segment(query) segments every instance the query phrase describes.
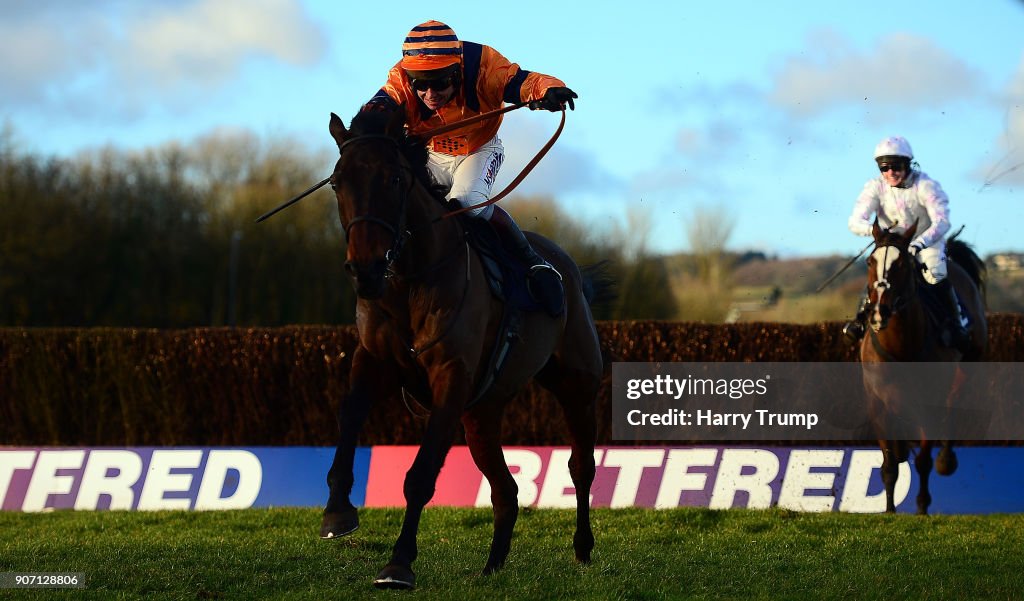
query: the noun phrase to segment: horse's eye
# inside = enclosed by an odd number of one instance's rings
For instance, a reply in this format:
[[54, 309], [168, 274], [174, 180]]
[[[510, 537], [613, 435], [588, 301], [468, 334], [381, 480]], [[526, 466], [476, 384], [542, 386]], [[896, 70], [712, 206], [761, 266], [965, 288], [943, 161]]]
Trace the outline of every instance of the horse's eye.
[[396, 174], [392, 178], [390, 183], [394, 186], [398, 187], [401, 183], [401, 178], [400, 176]]

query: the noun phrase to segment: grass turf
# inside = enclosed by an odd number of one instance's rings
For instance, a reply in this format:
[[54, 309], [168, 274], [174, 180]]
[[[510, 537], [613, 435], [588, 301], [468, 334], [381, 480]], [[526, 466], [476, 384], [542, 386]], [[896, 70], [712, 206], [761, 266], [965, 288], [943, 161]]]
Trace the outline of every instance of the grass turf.
[[412, 592], [376, 591], [371, 580], [387, 560], [403, 516], [399, 510], [363, 510], [361, 530], [343, 539], [323, 542], [316, 537], [320, 516], [316, 509], [280, 509], [221, 512], [57, 512], [38, 514], [0, 513], [0, 572], [84, 572], [88, 588], [75, 590], [0, 590], [0, 598], [191, 599], [339, 599], [388, 598], [399, 593], [413, 598], [470, 601], [478, 599], [671, 599], [768, 598], [817, 599], [970, 598], [1003, 599], [1024, 597], [1024, 558], [1020, 553], [1024, 515], [946, 516], [807, 514], [786, 511], [599, 509], [592, 514], [597, 544], [591, 565], [576, 565], [570, 545], [575, 514], [570, 510], [523, 510], [507, 566], [495, 576], [480, 576], [491, 534], [491, 516], [487, 509], [427, 508], [420, 531], [416, 589]]

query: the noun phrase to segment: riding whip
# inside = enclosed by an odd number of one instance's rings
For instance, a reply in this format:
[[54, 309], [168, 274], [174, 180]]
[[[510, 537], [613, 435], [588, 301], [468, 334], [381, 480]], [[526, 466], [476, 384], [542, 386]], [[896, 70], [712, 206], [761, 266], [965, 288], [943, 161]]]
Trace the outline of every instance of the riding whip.
[[869, 248], [875, 244], [873, 239], [869, 244], [862, 249], [858, 254], [854, 256], [841, 268], [830, 277], [815, 290], [815, 293], [819, 293], [843, 273], [859, 259]]
[[[873, 239], [869, 244], [864, 247], [860, 252], [849, 260], [846, 264], [830, 277], [815, 290], [815, 294], [820, 292], [831, 283], [857, 261], [869, 248], [876, 243]], [[898, 220], [892, 223], [886, 231], [890, 231], [899, 224]]]
[[280, 211], [296, 203], [302, 199], [323, 186], [329, 182], [331, 178], [328, 177], [303, 192], [297, 196], [257, 218], [256, 223], [262, 222]]

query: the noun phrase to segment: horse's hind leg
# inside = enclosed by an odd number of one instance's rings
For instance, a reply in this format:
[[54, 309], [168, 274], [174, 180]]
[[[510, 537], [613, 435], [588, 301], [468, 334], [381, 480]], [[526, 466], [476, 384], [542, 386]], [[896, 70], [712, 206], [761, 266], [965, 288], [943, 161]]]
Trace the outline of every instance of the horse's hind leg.
[[599, 359], [597, 369], [571, 368], [554, 356], [537, 377], [538, 381], [555, 395], [563, 409], [571, 440], [571, 450], [569, 469], [576, 490], [577, 518], [573, 543], [576, 560], [589, 564], [594, 544], [594, 539], [590, 519], [590, 493], [596, 470], [594, 455], [596, 432], [596, 398], [600, 384], [601, 371]]
[[935, 466], [936, 473], [943, 476], [948, 476], [954, 474], [958, 467], [958, 460], [952, 446], [952, 442], [944, 441], [936, 459]]
[[487, 480], [491, 488], [491, 500], [494, 519], [494, 530], [489, 555], [483, 571], [485, 575], [490, 574], [503, 566], [509, 554], [514, 527], [518, 517], [519, 508], [518, 499], [518, 487], [510, 472], [500, 445], [502, 415], [504, 403], [488, 400], [486, 405], [479, 405], [463, 417], [467, 443], [475, 463]]
[[350, 386], [348, 394], [342, 399], [339, 409], [338, 418], [340, 433], [333, 462], [327, 476], [329, 496], [323, 515], [320, 536], [327, 539], [344, 536], [355, 531], [359, 524], [357, 511], [349, 499], [354, 479], [353, 471], [356, 441], [374, 398], [385, 398], [398, 390], [392, 386], [396, 379], [391, 376], [388, 367], [378, 362], [361, 346], [356, 349], [350, 374]]
[[930, 474], [933, 464], [933, 460], [931, 454], [931, 442], [922, 442], [919, 451], [915, 460], [915, 467], [919, 477], [919, 492], [916, 499], [917, 507], [917, 514], [922, 515], [927, 515], [932, 499], [929, 490], [929, 480]]

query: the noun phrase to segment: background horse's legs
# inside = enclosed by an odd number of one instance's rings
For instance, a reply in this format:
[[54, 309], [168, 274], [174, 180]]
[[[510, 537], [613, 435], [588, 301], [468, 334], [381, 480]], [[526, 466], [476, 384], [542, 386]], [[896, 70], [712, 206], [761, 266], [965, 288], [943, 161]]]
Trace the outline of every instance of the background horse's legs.
[[501, 423], [505, 401], [487, 399], [462, 417], [467, 442], [475, 463], [490, 484], [492, 509], [494, 518], [494, 530], [489, 555], [483, 571], [484, 575], [492, 573], [503, 566], [509, 554], [514, 527], [519, 513], [518, 487], [509, 469], [501, 447]]
[[961, 393], [967, 380], [967, 373], [958, 365], [951, 389], [946, 400], [947, 411], [946, 416], [947, 424], [941, 444], [941, 448], [936, 459], [935, 466], [936, 473], [943, 476], [953, 475], [958, 467], [958, 461], [950, 440], [952, 425], [948, 422], [956, 418], [952, 414], [950, 408], [956, 405], [956, 401]]
[[926, 516], [932, 499], [929, 490], [929, 478], [933, 463], [931, 454], [932, 444], [929, 440], [921, 443], [919, 451], [915, 460], [915, 467], [919, 477], [919, 492], [916, 499], [917, 505], [917, 514]]
[[881, 469], [881, 473], [886, 495], [886, 513], [895, 513], [894, 494], [899, 472], [899, 464], [906, 460], [908, 455], [908, 449], [906, 443], [899, 441], [888, 441], [884, 440], [879, 442], [883, 455], [883, 461]]
[[378, 575], [373, 584], [381, 588], [396, 588], [409, 589], [415, 586], [415, 575], [410, 567], [418, 555], [417, 534], [423, 509], [433, 496], [439, 473], [452, 444], [462, 411], [470, 395], [470, 378], [466, 372], [456, 374], [458, 368], [448, 368], [444, 373], [432, 377], [433, 406], [423, 440], [412, 465], [406, 475], [404, 486], [406, 509], [400, 534], [393, 548], [391, 559]]
[[952, 442], [948, 441], [944, 441], [936, 459], [935, 469], [938, 474], [944, 476], [952, 475], [956, 470], [958, 466], [958, 460], [952, 446]]
[[350, 389], [339, 405], [338, 418], [340, 433], [333, 462], [327, 476], [329, 498], [324, 511], [320, 533], [321, 538], [332, 538], [350, 534], [358, 528], [358, 513], [349, 498], [353, 484], [353, 466], [357, 438], [374, 398], [386, 398], [397, 392], [394, 384], [396, 380], [391, 374], [390, 366], [383, 365], [372, 357], [361, 345], [355, 350], [350, 376]]
[[577, 518], [573, 544], [576, 560], [589, 564], [594, 544], [590, 518], [590, 493], [596, 470], [594, 455], [596, 432], [596, 397], [600, 386], [601, 370], [599, 362], [597, 371], [569, 367], [556, 355], [537, 376], [538, 381], [556, 396], [562, 408], [569, 430], [572, 448], [569, 463], [570, 473], [576, 490]]

